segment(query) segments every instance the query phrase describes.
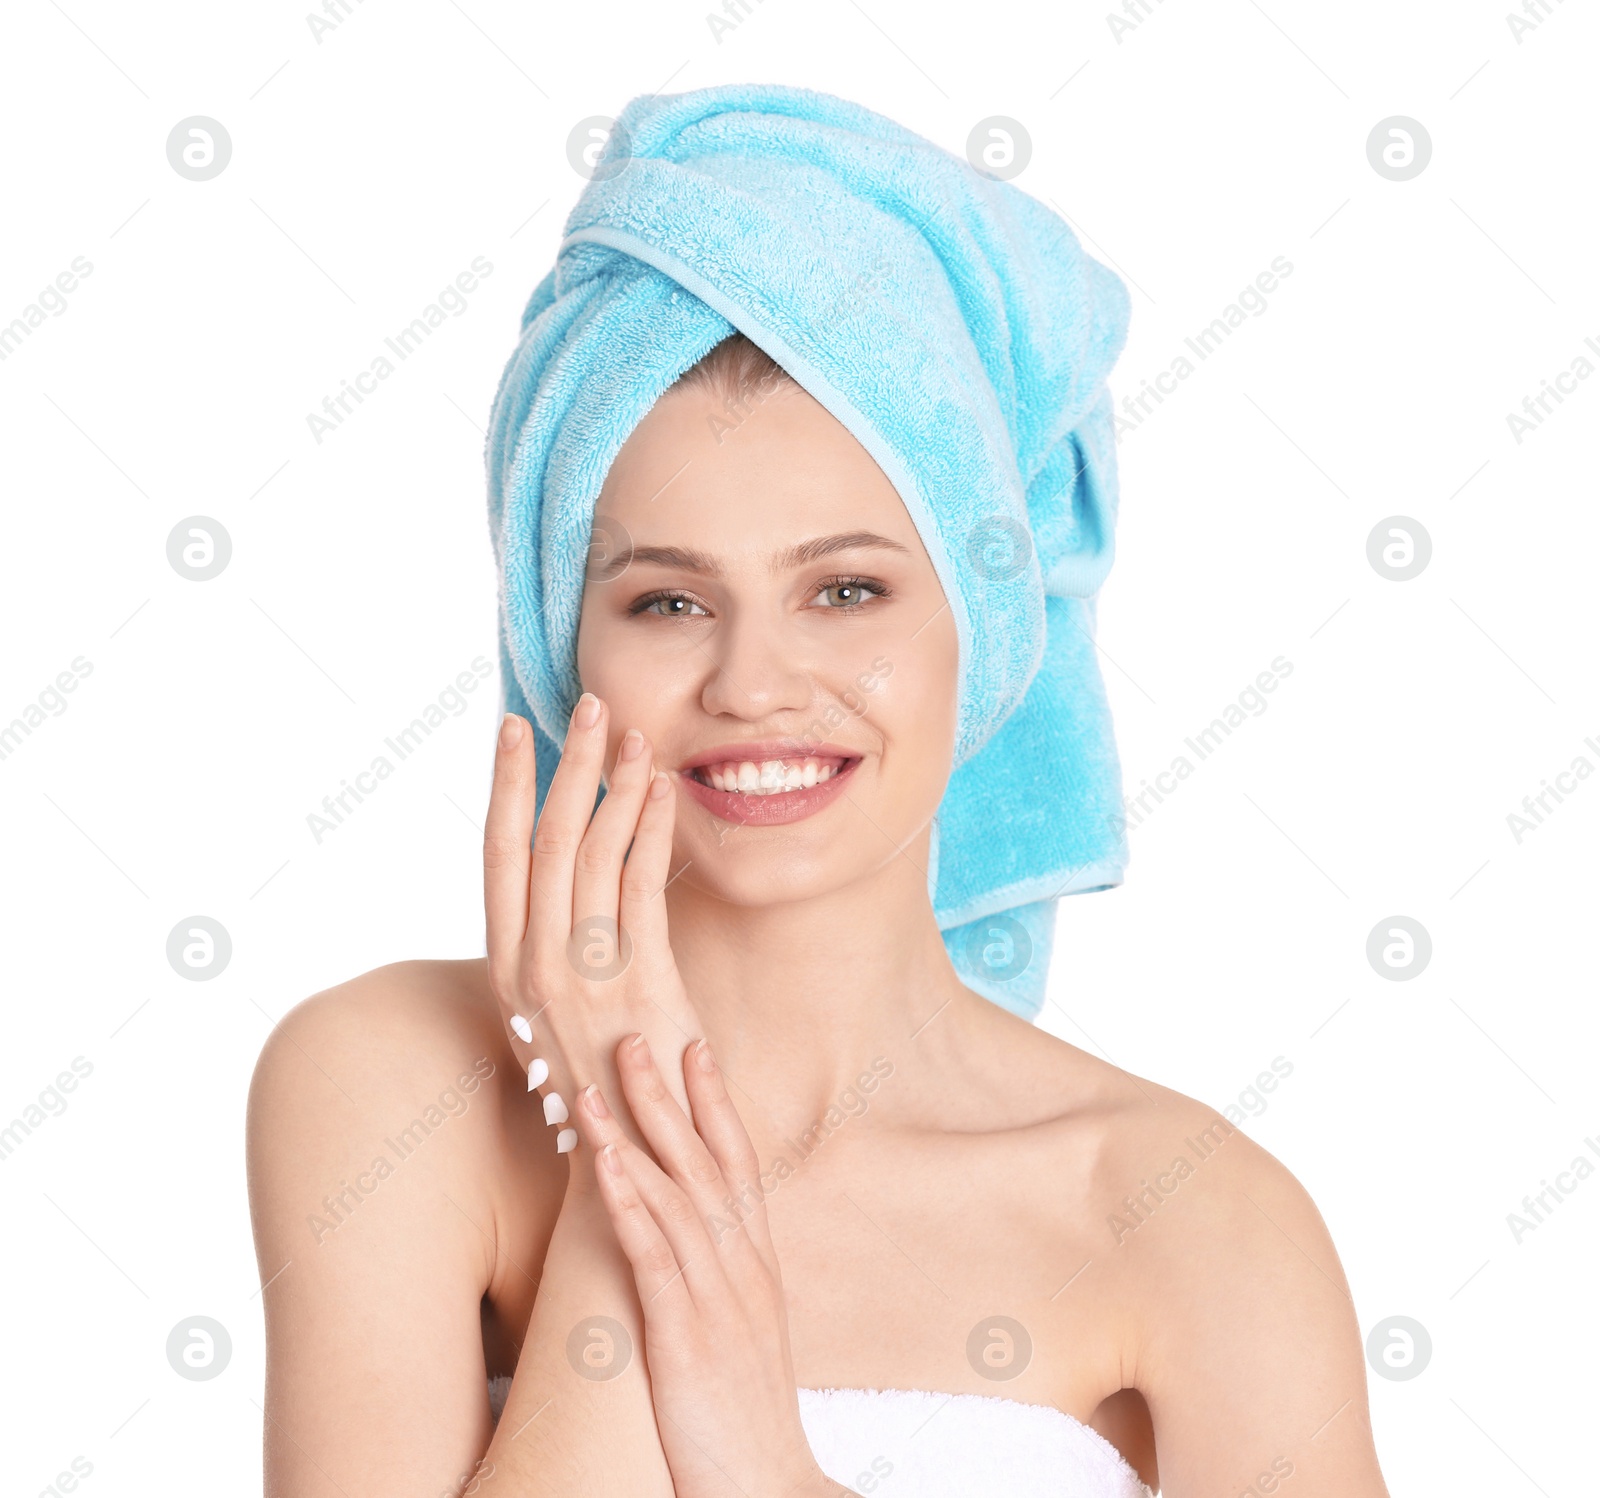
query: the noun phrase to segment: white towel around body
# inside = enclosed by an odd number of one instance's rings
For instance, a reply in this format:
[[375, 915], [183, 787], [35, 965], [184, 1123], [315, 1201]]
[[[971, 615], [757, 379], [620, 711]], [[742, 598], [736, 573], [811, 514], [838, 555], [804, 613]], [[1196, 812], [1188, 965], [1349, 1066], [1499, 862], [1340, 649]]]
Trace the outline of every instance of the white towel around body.
[[[829, 1477], [871, 1498], [1037, 1498], [1152, 1498], [1151, 1492], [1109, 1441], [1056, 1408], [996, 1397], [903, 1390], [798, 1389], [802, 1424], [819, 1465]], [[504, 1376], [490, 1381], [491, 1410], [498, 1421], [512, 1380]]]

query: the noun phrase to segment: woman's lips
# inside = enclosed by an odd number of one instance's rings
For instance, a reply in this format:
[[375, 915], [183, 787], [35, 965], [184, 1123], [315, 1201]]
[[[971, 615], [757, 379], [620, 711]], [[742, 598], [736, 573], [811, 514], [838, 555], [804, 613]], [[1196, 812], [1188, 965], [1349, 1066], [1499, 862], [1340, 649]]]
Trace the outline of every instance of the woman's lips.
[[[788, 824], [812, 816], [839, 798], [860, 761], [859, 757], [819, 754], [800, 757], [737, 760], [733, 757], [682, 770], [680, 780], [690, 795], [716, 817], [737, 825], [770, 826]], [[765, 781], [765, 793], [759, 788], [751, 791], [723, 789], [707, 782], [713, 778], [721, 781], [723, 786]]]

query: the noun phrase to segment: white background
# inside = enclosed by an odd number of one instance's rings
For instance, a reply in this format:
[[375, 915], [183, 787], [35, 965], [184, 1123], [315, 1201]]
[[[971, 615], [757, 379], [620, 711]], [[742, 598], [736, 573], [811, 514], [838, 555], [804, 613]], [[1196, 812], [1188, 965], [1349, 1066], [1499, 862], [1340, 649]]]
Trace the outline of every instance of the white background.
[[[0, 767], [6, 1039], [0, 1046], [0, 1125], [81, 1055], [93, 1073], [0, 1164], [4, 1243], [4, 1491], [34, 1495], [82, 1456], [90, 1494], [258, 1491], [262, 1330], [241, 1157], [245, 1088], [269, 1026], [301, 997], [385, 961], [482, 952], [479, 831], [497, 703], [493, 682], [320, 845], [305, 818], [478, 656], [494, 661], [494, 578], [483, 496], [482, 427], [521, 313], [582, 184], [565, 151], [572, 127], [639, 94], [747, 80], [795, 82], [859, 100], [958, 152], [980, 118], [1015, 116], [1034, 141], [1019, 186], [1058, 208], [1131, 286], [1134, 320], [1113, 393], [1136, 392], [1278, 255], [1294, 265], [1266, 306], [1123, 442], [1119, 555], [1102, 599], [1102, 643], [1127, 782], [1135, 791], [1280, 655], [1293, 675], [1137, 829], [1125, 887], [1063, 902], [1048, 1027], [1222, 1108], [1279, 1055], [1294, 1068], [1248, 1128], [1311, 1189], [1343, 1256], [1362, 1329], [1400, 1313], [1428, 1328], [1433, 1358], [1413, 1380], [1370, 1379], [1380, 1454], [1392, 1491], [1487, 1495], [1592, 1491], [1597, 1181], [1587, 1180], [1518, 1243], [1506, 1216], [1600, 1137], [1592, 931], [1600, 777], [1586, 781], [1518, 844], [1506, 818], [1600, 736], [1592, 589], [1600, 380], [1588, 380], [1519, 445], [1505, 418], [1600, 337], [1594, 282], [1597, 17], [1561, 0], [1519, 42], [1493, 3], [1160, 2], [1118, 42], [1096, 5], [963, 8], [765, 0], [718, 42], [699, 3], [534, 9], [502, 0], [360, 0], [319, 44], [299, 6], [13, 0], [4, 15], [2, 322], [82, 255], [94, 270], [0, 366], [0, 451], [6, 497], [0, 722], [9, 721], [82, 655], [93, 673]], [[494, 267], [466, 305], [320, 446], [305, 419], [480, 254]], [[211, 1382], [178, 1379], [163, 1353], [170, 1328], [201, 1313], [229, 1328], [232, 1364]], [[196, 913], [226, 926], [234, 957], [214, 981], [186, 982], [165, 959], [168, 931]], [[168, 531], [193, 514], [227, 527], [233, 560], [213, 582], [186, 581], [166, 561]], [[1385, 981], [1366, 961], [1368, 932], [1396, 913], [1427, 927], [1433, 960], [1410, 982]], [[166, 136], [187, 115], [219, 119], [234, 145], [222, 174], [193, 183], [167, 164]], [[1367, 135], [1392, 114], [1420, 120], [1434, 145], [1426, 171], [1395, 183], [1368, 164]], [[1368, 532], [1394, 514], [1427, 528], [1433, 560], [1408, 583], [1381, 578], [1366, 558]]]

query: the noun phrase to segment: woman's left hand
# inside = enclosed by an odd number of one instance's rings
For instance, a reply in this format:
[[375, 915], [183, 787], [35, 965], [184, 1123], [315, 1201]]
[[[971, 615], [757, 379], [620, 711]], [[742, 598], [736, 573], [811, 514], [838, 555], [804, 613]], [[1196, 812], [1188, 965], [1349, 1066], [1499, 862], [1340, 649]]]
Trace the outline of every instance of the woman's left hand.
[[780, 1271], [770, 1236], [755, 1150], [703, 1039], [683, 1052], [683, 1074], [693, 1122], [670, 1094], [643, 1037], [630, 1035], [617, 1046], [616, 1057], [627, 1104], [660, 1165], [629, 1140], [594, 1084], [580, 1092], [576, 1114], [586, 1142], [597, 1154], [594, 1171], [611, 1223], [633, 1270], [645, 1320], [645, 1353], [658, 1429], [678, 1498], [832, 1498], [852, 1491], [828, 1479], [817, 1465], [801, 1424]]

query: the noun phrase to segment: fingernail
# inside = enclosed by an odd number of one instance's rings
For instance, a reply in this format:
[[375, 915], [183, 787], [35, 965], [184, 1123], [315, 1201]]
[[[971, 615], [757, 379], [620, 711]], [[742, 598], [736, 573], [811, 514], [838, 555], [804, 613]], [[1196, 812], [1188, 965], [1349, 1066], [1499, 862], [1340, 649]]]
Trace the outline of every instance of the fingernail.
[[505, 714], [499, 736], [500, 747], [510, 750], [520, 741], [522, 722], [519, 716], [512, 714]]
[[558, 1092], [552, 1092], [545, 1095], [543, 1102], [544, 1117], [547, 1125], [565, 1123], [568, 1119], [568, 1112], [566, 1104]]
[[557, 1138], [557, 1154], [572, 1152], [576, 1147], [578, 1140], [577, 1130], [567, 1128], [559, 1131]]
[[574, 726], [581, 730], [589, 730], [598, 721], [600, 706], [598, 698], [592, 693], [585, 692], [580, 698], [574, 710], [573, 719]]
[[622, 740], [619, 752], [619, 761], [630, 761], [636, 758], [642, 750], [644, 741], [642, 733], [636, 729], [629, 729]]
[[594, 1116], [602, 1119], [611, 1117], [610, 1111], [598, 1086], [591, 1083], [580, 1095], [580, 1099]]
[[543, 1058], [535, 1058], [528, 1066], [528, 1090], [533, 1091], [544, 1083], [549, 1078], [549, 1065]]
[[696, 1063], [703, 1072], [710, 1074], [715, 1072], [717, 1067], [707, 1040], [703, 1039], [699, 1042], [696, 1054]]
[[614, 1175], [622, 1175], [622, 1165], [620, 1157], [620, 1153], [614, 1144], [608, 1144], [600, 1151], [600, 1158], [608, 1172]]
[[520, 1015], [512, 1015], [510, 1022], [511, 1028], [518, 1038], [525, 1043], [532, 1043], [531, 1027], [527, 1019]]
[[658, 772], [654, 777], [648, 794], [651, 800], [661, 799], [670, 791], [670, 777], [664, 772]]
[[626, 1042], [629, 1058], [637, 1062], [646, 1059], [646, 1042], [641, 1032], [629, 1038]]

